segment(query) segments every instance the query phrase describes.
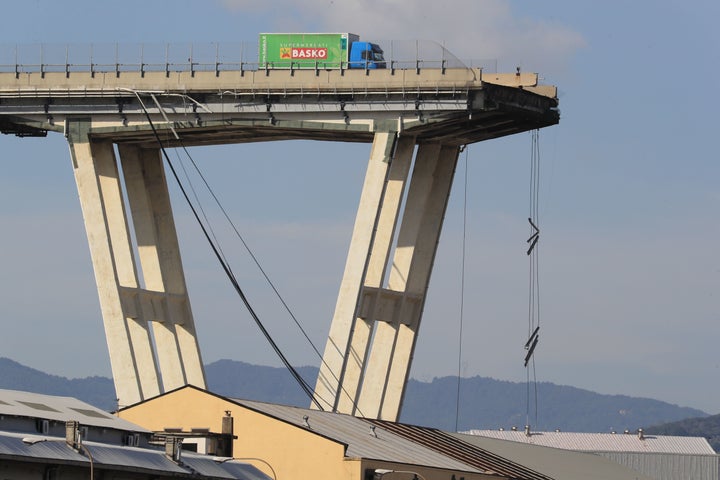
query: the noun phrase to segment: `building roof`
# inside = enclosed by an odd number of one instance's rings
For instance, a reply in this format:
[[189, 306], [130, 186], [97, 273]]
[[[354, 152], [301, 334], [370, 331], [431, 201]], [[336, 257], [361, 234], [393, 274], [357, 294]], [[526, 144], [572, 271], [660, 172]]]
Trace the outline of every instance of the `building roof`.
[[437, 429], [366, 419], [348, 415], [254, 401], [234, 399], [238, 404], [331, 439], [346, 445], [346, 456], [383, 461], [477, 473], [496, 474], [518, 479], [537, 480], [550, 480], [548, 477], [519, 464], [461, 441]]
[[63, 422], [73, 420], [79, 421], [83, 425], [100, 427], [132, 432], [152, 433], [149, 430], [117, 417], [86, 403], [71, 397], [53, 396], [27, 392], [0, 389], [0, 415], [47, 419]]
[[542, 472], [556, 480], [575, 480], [579, 478], [586, 480], [649, 480], [650, 478], [633, 469], [621, 465], [614, 461], [595, 454], [572, 451], [474, 435], [457, 433], [451, 435], [475, 446], [494, 453], [510, 460], [521, 463], [529, 468]]
[[525, 464], [516, 462], [473, 444], [466, 442], [460, 437], [455, 437], [448, 433], [432, 428], [415, 426], [380, 420], [368, 420], [374, 424], [413, 441], [427, 446], [450, 457], [483, 470], [490, 468], [492, 472], [511, 478], [530, 478], [538, 480], [552, 480], [551, 478], [530, 468]]
[[715, 455], [714, 451], [705, 438], [643, 434], [642, 438], [637, 434], [588, 433], [568, 432], [532, 432], [530, 436], [526, 435], [524, 431], [476, 430], [469, 430], [467, 434], [516, 442], [562, 449], [587, 452], [662, 453], [670, 454]]
[[240, 399], [233, 399], [237, 404], [265, 414], [335, 441], [346, 446], [345, 455], [352, 458], [361, 458], [410, 464], [478, 473], [482, 471], [462, 462], [441, 454], [428, 447], [406, 439], [387, 430], [376, 428], [373, 436], [371, 428], [373, 424], [361, 418], [348, 415]]
[[[165, 455], [164, 450], [121, 446], [96, 442], [83, 442], [83, 446], [89, 450], [95, 467], [101, 466], [106, 469], [139, 471], [161, 476], [193, 477], [197, 479], [197, 474], [212, 478], [220, 478], [250, 480], [270, 480], [270, 478], [251, 465], [236, 461], [224, 461], [210, 456], [183, 452], [182, 459], [182, 466], [174, 462]], [[17, 432], [8, 432], [0, 431], [0, 459], [43, 461], [56, 462], [84, 467], [90, 467], [90, 458], [67, 446], [64, 438], [48, 436], [29, 435]]]

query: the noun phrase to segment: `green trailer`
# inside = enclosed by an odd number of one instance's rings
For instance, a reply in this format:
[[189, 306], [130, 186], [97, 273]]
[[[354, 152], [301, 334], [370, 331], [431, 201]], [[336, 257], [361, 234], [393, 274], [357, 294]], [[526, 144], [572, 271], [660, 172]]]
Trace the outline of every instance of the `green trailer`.
[[372, 43], [359, 41], [359, 35], [347, 33], [261, 33], [259, 37], [259, 47], [258, 51], [259, 69], [285, 69], [302, 68], [327, 69], [354, 68], [386, 68], [382, 50], [378, 45]]

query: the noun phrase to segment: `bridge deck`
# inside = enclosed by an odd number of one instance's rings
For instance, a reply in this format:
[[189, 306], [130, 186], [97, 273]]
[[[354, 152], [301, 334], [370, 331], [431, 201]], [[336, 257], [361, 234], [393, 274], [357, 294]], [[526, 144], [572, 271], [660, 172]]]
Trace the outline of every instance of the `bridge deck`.
[[62, 131], [67, 117], [93, 117], [93, 135], [110, 137], [117, 142], [155, 142], [145, 117], [146, 109], [160, 129], [175, 131], [171, 144], [198, 145], [302, 138], [339, 141], [371, 142], [376, 128], [398, 130], [416, 136], [419, 142], [437, 141], [461, 145], [555, 124], [559, 119], [555, 86], [538, 86], [536, 74], [484, 74], [478, 69], [414, 69], [410, 70], [274, 70], [203, 72], [93, 72], [0, 73], [0, 132], [21, 135], [42, 135], [49, 131]]

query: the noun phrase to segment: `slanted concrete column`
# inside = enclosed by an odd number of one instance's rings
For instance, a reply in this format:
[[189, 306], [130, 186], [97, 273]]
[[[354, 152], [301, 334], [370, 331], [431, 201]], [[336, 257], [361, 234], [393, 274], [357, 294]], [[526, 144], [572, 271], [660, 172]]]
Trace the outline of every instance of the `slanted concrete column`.
[[90, 120], [68, 121], [67, 131], [74, 172], [92, 260], [117, 396], [119, 405], [130, 405], [160, 393], [157, 371], [147, 322], [133, 314], [133, 306], [128, 302], [124, 302], [120, 291], [125, 288], [136, 289], [138, 284], [116, 160], [112, 143], [108, 141], [91, 141], [88, 136]]
[[419, 147], [391, 263], [390, 258], [416, 139], [400, 137], [392, 157], [380, 153], [382, 145], [389, 146], [389, 138], [376, 134], [357, 216], [344, 276], [316, 389], [325, 407], [339, 412], [374, 418], [397, 420], [410, 367], [430, 276], [459, 152], [458, 148], [436, 144], [424, 144]]
[[119, 170], [112, 142], [92, 140], [89, 134], [91, 126], [89, 121], [70, 120], [67, 129], [77, 186], [90, 248], [106, 334], [117, 397], [121, 406], [130, 405], [189, 383], [205, 389], [205, 377], [187, 292], [167, 185], [159, 149], [143, 149], [135, 145], [121, 145], [119, 149], [128, 204], [131, 210], [140, 269], [136, 261], [128, 222]]
[[158, 148], [144, 149], [134, 145], [120, 144], [119, 149], [137, 243], [138, 252], [145, 288], [137, 292], [141, 307], [137, 314], [152, 322], [156, 351], [161, 373], [163, 386], [166, 391], [191, 383], [204, 389], [205, 382], [203, 367], [188, 296], [161, 153]]
[[435, 144], [424, 144], [419, 146], [387, 286], [383, 293], [386, 300], [385, 315], [375, 315], [376, 325], [372, 349], [367, 362], [365, 376], [359, 402], [359, 408], [366, 416], [394, 421], [399, 417], [404, 392], [410, 369], [427, 290], [459, 153], [458, 147]]
[[326, 410], [354, 413], [370, 336], [372, 331], [372, 320], [359, 319], [357, 315], [358, 304], [362, 289], [368, 278], [379, 285], [382, 281], [407, 174], [412, 156], [414, 138], [400, 139], [394, 159], [392, 158], [396, 139], [396, 132], [377, 132], [375, 136], [369, 160], [342, 282], [315, 390], [316, 397]]

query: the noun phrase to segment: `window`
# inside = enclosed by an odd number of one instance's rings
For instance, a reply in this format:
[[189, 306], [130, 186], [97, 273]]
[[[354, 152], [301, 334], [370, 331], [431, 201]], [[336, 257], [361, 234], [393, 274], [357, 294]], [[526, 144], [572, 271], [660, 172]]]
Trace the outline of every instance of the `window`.
[[123, 444], [127, 446], [136, 447], [140, 445], [140, 435], [136, 433], [130, 433], [125, 436], [123, 440]]
[[36, 430], [38, 433], [45, 434], [45, 435], [49, 433], [49, 421], [45, 419], [36, 419]]

